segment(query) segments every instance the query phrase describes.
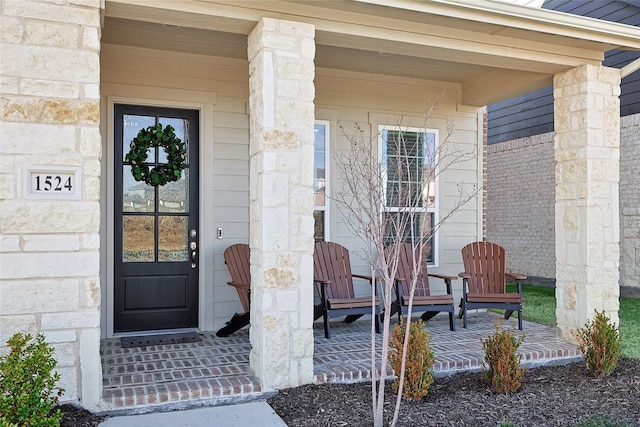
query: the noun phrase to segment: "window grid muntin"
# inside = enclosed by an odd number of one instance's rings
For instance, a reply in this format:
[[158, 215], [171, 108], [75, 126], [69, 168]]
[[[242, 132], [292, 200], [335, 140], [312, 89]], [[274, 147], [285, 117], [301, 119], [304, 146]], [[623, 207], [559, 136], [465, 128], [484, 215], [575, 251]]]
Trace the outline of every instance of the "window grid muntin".
[[[424, 215], [428, 215], [432, 225], [437, 224], [437, 218], [438, 194], [436, 146], [438, 141], [438, 131], [434, 129], [427, 129], [407, 127], [402, 129], [397, 126], [379, 125], [379, 142], [381, 167], [384, 175], [383, 184], [385, 193], [383, 211], [384, 215], [401, 212], [401, 208], [398, 204], [398, 198], [393, 198], [397, 193], [397, 189], [401, 182], [411, 186], [422, 187], [423, 168], [427, 168], [432, 177], [428, 180], [427, 197], [427, 207], [421, 202], [426, 199], [416, 192], [416, 196], [419, 200], [412, 198], [411, 203], [418, 202], [414, 207], [417, 219], [414, 227], [418, 227]], [[410, 162], [410, 170], [406, 171], [399, 177], [397, 172], [392, 176], [389, 169], [391, 164], [398, 165], [399, 150], [393, 144], [389, 144], [389, 136], [398, 139], [402, 142], [410, 144], [407, 151]], [[427, 263], [432, 266], [438, 265], [436, 261], [437, 231], [428, 238], [426, 244], [432, 249], [427, 255]], [[391, 239], [390, 230], [386, 229], [385, 234], [387, 238]], [[411, 241], [410, 236], [405, 235], [404, 241]], [[402, 178], [406, 178], [403, 182]]]

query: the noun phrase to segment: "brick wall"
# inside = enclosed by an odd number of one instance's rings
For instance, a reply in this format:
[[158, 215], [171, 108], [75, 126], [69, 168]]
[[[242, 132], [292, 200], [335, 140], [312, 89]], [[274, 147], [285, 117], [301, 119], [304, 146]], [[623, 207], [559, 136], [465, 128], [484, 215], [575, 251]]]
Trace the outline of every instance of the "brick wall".
[[549, 133], [488, 145], [488, 167], [486, 184], [487, 192], [487, 205], [486, 212], [487, 232], [486, 239], [505, 247], [507, 254], [507, 269], [527, 275], [548, 278], [555, 278], [555, 216], [554, 212], [555, 198], [555, 177], [553, 133]]
[[[555, 229], [554, 225], [555, 181], [553, 132], [529, 137], [488, 145], [487, 202], [487, 240], [502, 244], [507, 250], [508, 269], [532, 276], [555, 279]], [[620, 248], [621, 252], [620, 267], [620, 286], [640, 288], [640, 168], [640, 114], [621, 118], [620, 191]]]
[[620, 189], [620, 222], [621, 226], [620, 241], [621, 258], [620, 263], [620, 284], [625, 287], [640, 288], [640, 160], [640, 114], [622, 117], [621, 122]]

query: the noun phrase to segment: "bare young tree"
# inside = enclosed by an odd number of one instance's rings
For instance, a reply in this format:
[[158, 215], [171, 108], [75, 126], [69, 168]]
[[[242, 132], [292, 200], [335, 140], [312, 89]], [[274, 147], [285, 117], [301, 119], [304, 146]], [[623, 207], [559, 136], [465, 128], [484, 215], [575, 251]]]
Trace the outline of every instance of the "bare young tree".
[[[477, 149], [466, 153], [449, 141], [454, 126], [449, 122], [441, 142], [437, 143], [434, 134], [427, 131], [426, 124], [437, 103], [432, 103], [424, 114], [421, 129], [410, 128], [404, 125], [404, 117], [399, 118], [394, 128], [372, 135], [356, 123], [351, 133], [340, 126], [349, 143], [351, 150], [336, 154], [337, 167], [343, 182], [341, 189], [333, 197], [344, 211], [345, 223], [354, 235], [362, 239], [365, 247], [364, 258], [371, 271], [371, 276], [381, 283], [378, 295], [384, 303], [384, 316], [382, 330], [382, 346], [378, 372], [376, 356], [376, 334], [373, 320], [371, 327], [372, 407], [375, 426], [383, 426], [384, 387], [389, 349], [391, 306], [394, 286], [397, 275], [400, 245], [395, 243], [409, 242], [415, 247], [414, 268], [418, 269], [425, 258], [421, 255], [433, 252], [433, 237], [442, 224], [467, 202], [478, 195], [479, 189], [477, 185], [466, 186], [463, 182], [458, 184], [458, 199], [447, 211], [431, 212], [435, 206], [435, 191], [437, 178], [453, 166], [477, 158]], [[410, 322], [406, 322], [404, 345], [402, 355], [401, 372], [397, 373], [400, 381], [392, 425], [396, 425], [402, 395]], [[413, 271], [407, 319], [411, 319], [413, 299], [418, 271]], [[375, 292], [372, 292], [372, 301], [375, 306]]]

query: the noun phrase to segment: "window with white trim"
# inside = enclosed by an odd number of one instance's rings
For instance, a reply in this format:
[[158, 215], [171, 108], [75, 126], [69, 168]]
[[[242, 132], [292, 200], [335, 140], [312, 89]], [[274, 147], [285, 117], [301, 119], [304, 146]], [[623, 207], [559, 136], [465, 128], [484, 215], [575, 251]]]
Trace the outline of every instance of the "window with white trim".
[[[387, 126], [379, 126], [381, 162], [383, 177], [382, 182], [384, 193], [384, 215], [414, 215], [413, 226], [408, 220], [405, 229], [400, 232], [401, 239], [406, 242], [412, 242], [412, 232], [415, 239], [423, 234], [429, 236], [425, 245], [427, 261], [430, 266], [435, 264], [436, 244], [437, 240], [433, 229], [436, 220], [438, 199], [437, 195], [436, 148], [438, 137], [438, 131], [434, 129], [402, 128]], [[395, 240], [398, 233], [389, 225], [386, 234], [389, 241]], [[397, 224], [397, 221], [389, 221], [387, 224]]]
[[330, 125], [328, 121], [316, 121], [314, 127], [314, 209], [314, 218], [315, 222], [314, 231], [314, 237], [316, 241], [329, 240], [329, 172], [328, 168], [329, 162], [329, 147]]

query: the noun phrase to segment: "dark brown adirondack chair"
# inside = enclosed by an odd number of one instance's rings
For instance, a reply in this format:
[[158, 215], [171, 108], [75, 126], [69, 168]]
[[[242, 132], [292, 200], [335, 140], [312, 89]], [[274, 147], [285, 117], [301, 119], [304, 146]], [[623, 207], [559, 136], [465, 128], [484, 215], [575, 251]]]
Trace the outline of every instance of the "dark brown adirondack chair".
[[250, 266], [250, 249], [248, 244], [235, 244], [228, 247], [225, 251], [223, 256], [232, 280], [227, 284], [236, 288], [244, 313], [240, 314], [236, 313], [230, 321], [226, 322], [226, 326], [217, 331], [216, 336], [227, 336], [236, 331], [249, 324], [250, 320], [250, 287], [251, 283]]
[[372, 287], [372, 292], [375, 292], [375, 281], [369, 276], [352, 274], [348, 250], [339, 244], [321, 241], [315, 243], [314, 258], [314, 281], [320, 297], [320, 308], [318, 314], [323, 316], [324, 324], [325, 338], [330, 338], [329, 317], [348, 316], [350, 321], [364, 314], [374, 314], [375, 320], [376, 332], [379, 332], [379, 317], [381, 310], [379, 300], [376, 296], [372, 311], [372, 296], [356, 297], [353, 284], [353, 278], [361, 278], [369, 281]]
[[[425, 254], [419, 255], [416, 248], [410, 243], [403, 243], [397, 248], [391, 245], [385, 249], [387, 256], [394, 256], [396, 250], [399, 258], [396, 276], [396, 300], [393, 304], [391, 314], [398, 313], [399, 321], [402, 314], [408, 313], [408, 308], [412, 278], [416, 272], [415, 263], [419, 262], [417, 273], [412, 312], [424, 312], [421, 318], [425, 322], [440, 312], [449, 312], [450, 331], [455, 331], [454, 312], [455, 312], [451, 281], [457, 279], [457, 277], [428, 273]], [[429, 277], [442, 279], [446, 286], [446, 295], [432, 295], [429, 286]]]
[[[505, 252], [504, 248], [496, 244], [488, 242], [473, 242], [462, 248], [462, 255], [465, 272], [459, 274], [463, 279], [463, 297], [461, 301], [459, 317], [464, 318], [462, 327], [467, 328], [467, 311], [471, 309], [487, 308], [505, 309], [505, 319], [509, 319], [514, 310], [518, 312], [518, 327], [522, 331], [522, 288], [521, 281], [526, 279], [525, 275], [505, 272]], [[516, 281], [517, 287], [517, 293], [506, 293], [506, 280], [507, 276]]]

